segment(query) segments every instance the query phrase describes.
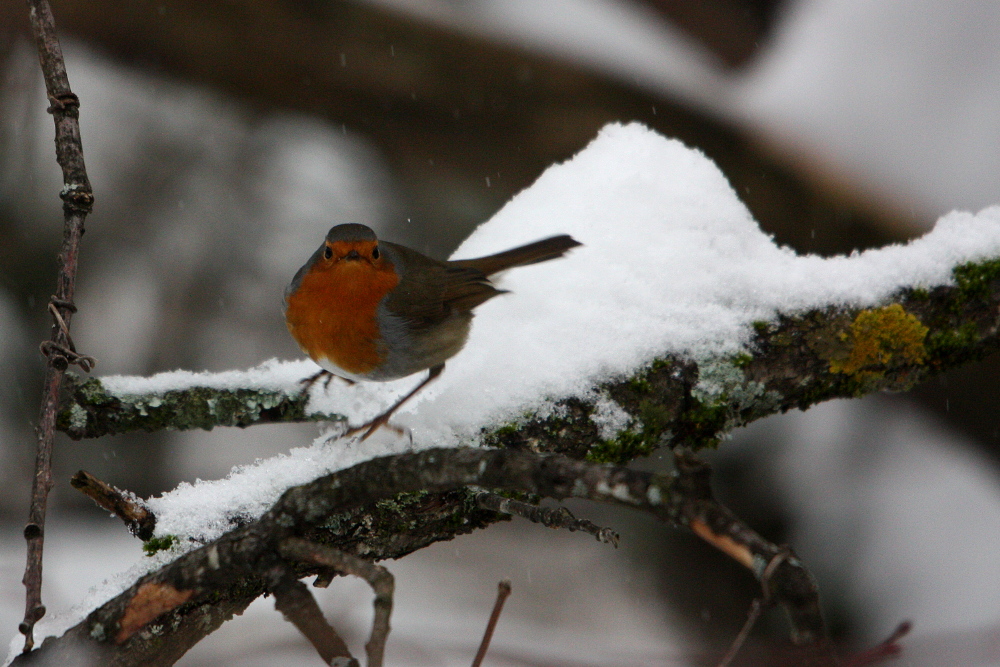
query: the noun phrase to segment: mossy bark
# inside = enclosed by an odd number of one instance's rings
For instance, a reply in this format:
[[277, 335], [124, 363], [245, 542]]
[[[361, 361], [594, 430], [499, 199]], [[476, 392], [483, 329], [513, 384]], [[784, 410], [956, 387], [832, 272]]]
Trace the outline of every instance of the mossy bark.
[[284, 541], [304, 537], [371, 560], [400, 557], [431, 542], [473, 530], [499, 518], [498, 514], [477, 509], [472, 485], [557, 498], [575, 497], [624, 505], [680, 526], [699, 524], [740, 549], [754, 575], [766, 582], [775, 600], [789, 612], [795, 642], [826, 650], [826, 634], [814, 581], [793, 553], [758, 536], [712, 499], [707, 467], [697, 462], [666, 475], [593, 464], [558, 456], [499, 450], [449, 448], [372, 459], [289, 490], [263, 517], [191, 552], [136, 581], [129, 589], [95, 610], [62, 637], [45, 643], [38, 651], [17, 657], [12, 665], [170, 665], [192, 645], [267, 589], [268, 572], [292, 567], [301, 578], [311, 569], [281, 557]]
[[288, 392], [280, 389], [254, 388], [227, 389], [205, 386], [144, 394], [116, 394], [108, 391], [98, 377], [82, 381], [74, 374], [67, 374], [70, 386], [68, 400], [62, 406], [58, 416], [57, 427], [75, 440], [136, 431], [211, 429], [218, 426], [246, 427], [254, 424], [317, 421], [341, 421], [344, 416], [306, 412], [308, 397], [305, 392]]

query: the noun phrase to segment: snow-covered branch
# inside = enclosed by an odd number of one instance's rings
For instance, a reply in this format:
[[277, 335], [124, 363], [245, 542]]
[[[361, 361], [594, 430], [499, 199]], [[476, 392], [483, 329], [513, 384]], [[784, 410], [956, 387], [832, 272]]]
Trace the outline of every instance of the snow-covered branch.
[[136, 431], [211, 429], [221, 426], [245, 427], [256, 424], [287, 422], [340, 421], [344, 416], [307, 411], [308, 395], [299, 390], [276, 387], [243, 387], [199, 386], [137, 394], [116, 394], [108, 390], [98, 377], [83, 381], [74, 374], [67, 374], [70, 384], [69, 401], [63, 405], [58, 418], [58, 428], [74, 439], [91, 438]]
[[[73, 655], [73, 664], [166, 665], [221, 624], [225, 614], [241, 611], [251, 600], [287, 579], [290, 571], [300, 576], [317, 572], [313, 558], [308, 565], [292, 557], [307, 552], [302, 539], [370, 559], [397, 558], [417, 548], [428, 523], [420, 511], [407, 514], [408, 529], [402, 533], [383, 523], [374, 541], [358, 536], [358, 513], [384, 511], [385, 502], [408, 492], [440, 505], [446, 495], [472, 486], [522, 492], [558, 499], [573, 497], [618, 504], [649, 513], [673, 525], [686, 526], [746, 566], [760, 581], [770, 599], [788, 612], [795, 642], [829, 658], [814, 664], [833, 664], [814, 580], [792, 552], [762, 539], [712, 498], [707, 466], [681, 455], [675, 473], [657, 474], [583, 462], [562, 456], [500, 450], [446, 448], [372, 459], [289, 490], [259, 520], [233, 530], [136, 581], [129, 589], [98, 608], [61, 637], [46, 642], [39, 651], [18, 658], [11, 664], [60, 664]], [[452, 521], [454, 532], [466, 532], [475, 526]], [[381, 587], [379, 595], [386, 596], [391, 588]], [[440, 539], [424, 533], [423, 539]]]
[[[904, 390], [934, 374], [978, 358], [1000, 346], [1000, 259], [961, 264], [953, 269], [954, 285], [902, 289], [876, 307], [866, 308], [829, 307], [755, 323], [743, 352], [696, 357], [670, 354], [650, 359], [642, 369], [624, 378], [605, 381], [584, 397], [561, 397], [550, 410], [500, 424], [482, 423], [481, 442], [491, 446], [529, 447], [535, 451], [559, 452], [596, 461], [624, 463], [661, 445], [699, 447], [715, 442], [732, 428], [793, 407], [802, 409], [831, 398], [855, 397], [881, 390]], [[59, 427], [75, 439], [138, 430], [209, 428], [217, 426], [247, 426], [261, 423], [342, 420], [347, 416], [310, 410], [309, 398], [293, 380], [310, 369], [306, 364], [271, 364], [259, 373], [273, 373], [270, 386], [262, 385], [252, 374], [186, 375], [179, 379], [193, 386], [136, 393], [132, 385], [114, 392], [96, 378], [74, 383], [70, 401], [60, 412]], [[352, 395], [359, 390], [338, 383], [316, 391]]]

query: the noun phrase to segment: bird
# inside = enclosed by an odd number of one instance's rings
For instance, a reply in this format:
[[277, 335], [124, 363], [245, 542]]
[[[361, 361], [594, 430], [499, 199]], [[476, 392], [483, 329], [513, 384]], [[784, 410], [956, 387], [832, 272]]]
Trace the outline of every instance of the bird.
[[325, 376], [327, 384], [335, 376], [348, 381], [390, 381], [427, 370], [429, 375], [387, 410], [365, 424], [347, 430], [345, 436], [363, 432], [362, 441], [388, 422], [391, 415], [443, 371], [446, 361], [461, 351], [468, 337], [475, 307], [507, 291], [492, 285], [488, 278], [504, 270], [562, 257], [569, 250], [581, 244], [568, 235], [553, 236], [492, 255], [473, 259], [438, 261], [405, 246], [378, 239], [374, 231], [363, 224], [349, 223], [332, 226], [320, 246], [297, 272], [285, 292], [285, 317], [288, 330], [301, 349], [323, 369], [303, 381], [306, 392], [318, 378]]

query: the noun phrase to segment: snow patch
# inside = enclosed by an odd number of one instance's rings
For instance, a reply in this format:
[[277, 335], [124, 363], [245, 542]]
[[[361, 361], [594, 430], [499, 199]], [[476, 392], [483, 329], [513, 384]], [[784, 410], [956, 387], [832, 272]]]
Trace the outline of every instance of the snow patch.
[[598, 396], [594, 404], [594, 409], [590, 417], [591, 421], [597, 425], [600, 437], [605, 440], [613, 440], [623, 431], [633, 426], [633, 417], [605, 393]]

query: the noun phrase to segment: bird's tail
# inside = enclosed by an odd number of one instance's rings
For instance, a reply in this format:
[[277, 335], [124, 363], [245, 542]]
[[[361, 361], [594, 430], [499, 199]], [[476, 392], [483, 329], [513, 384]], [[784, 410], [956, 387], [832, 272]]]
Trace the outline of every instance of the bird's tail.
[[488, 276], [510, 268], [551, 260], [562, 256], [569, 250], [581, 244], [568, 235], [561, 235], [544, 239], [496, 254], [480, 258], [450, 261], [449, 265], [461, 268], [472, 268]]

